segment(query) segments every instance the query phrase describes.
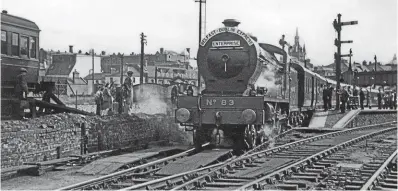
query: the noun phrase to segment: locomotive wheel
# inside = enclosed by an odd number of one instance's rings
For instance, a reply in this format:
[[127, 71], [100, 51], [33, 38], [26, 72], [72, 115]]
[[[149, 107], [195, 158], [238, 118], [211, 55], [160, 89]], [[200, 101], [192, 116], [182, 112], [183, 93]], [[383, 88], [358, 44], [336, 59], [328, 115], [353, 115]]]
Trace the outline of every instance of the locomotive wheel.
[[255, 147], [256, 146], [257, 138], [257, 133], [256, 129], [254, 125], [247, 125], [247, 127], [245, 129], [245, 139], [248, 144], [249, 149], [251, 149]]

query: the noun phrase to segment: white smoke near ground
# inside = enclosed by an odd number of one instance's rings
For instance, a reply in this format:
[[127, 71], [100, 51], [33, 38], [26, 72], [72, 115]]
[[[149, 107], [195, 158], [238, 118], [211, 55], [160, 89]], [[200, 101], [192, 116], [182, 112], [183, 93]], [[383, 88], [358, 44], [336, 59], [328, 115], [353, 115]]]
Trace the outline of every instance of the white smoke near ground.
[[134, 87], [134, 100], [133, 105], [128, 114], [133, 114], [138, 116], [143, 115], [159, 115], [165, 116], [165, 120], [162, 120], [162, 123], [156, 131], [156, 134], [164, 140], [168, 140], [169, 143], [190, 144], [192, 143], [192, 136], [188, 133], [176, 123], [175, 123], [173, 115], [174, 108], [170, 101], [169, 96], [169, 92], [167, 87], [151, 84], [146, 84]]
[[166, 116], [171, 109], [171, 105], [168, 105], [164, 98], [165, 98], [166, 95], [164, 93], [164, 87], [160, 86], [150, 86], [143, 85], [139, 87], [134, 89], [135, 90], [134, 95], [135, 96], [134, 100], [136, 100], [133, 104], [133, 105], [129, 113], [135, 113], [133, 114], [142, 113], [153, 115], [156, 114], [166, 114]]

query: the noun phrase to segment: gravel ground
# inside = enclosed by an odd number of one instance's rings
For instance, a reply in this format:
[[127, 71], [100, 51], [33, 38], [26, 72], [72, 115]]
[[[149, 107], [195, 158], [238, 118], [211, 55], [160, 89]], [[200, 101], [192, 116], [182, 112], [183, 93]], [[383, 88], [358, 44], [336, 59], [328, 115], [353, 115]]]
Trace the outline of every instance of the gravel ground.
[[1, 182], [1, 190], [54, 190], [63, 187], [81, 182], [95, 178], [101, 175], [92, 176], [84, 175], [80, 175], [75, 172], [82, 167], [78, 166], [75, 166], [71, 168], [64, 171], [52, 171], [48, 172], [41, 176], [23, 176], [7, 180]]

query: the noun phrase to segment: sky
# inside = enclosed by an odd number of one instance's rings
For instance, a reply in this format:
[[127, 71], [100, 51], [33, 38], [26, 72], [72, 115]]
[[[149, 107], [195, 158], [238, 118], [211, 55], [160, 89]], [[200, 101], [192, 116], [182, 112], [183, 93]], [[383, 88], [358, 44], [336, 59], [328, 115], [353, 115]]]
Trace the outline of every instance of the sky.
[[[98, 54], [103, 50], [109, 53], [140, 53], [140, 33], [144, 31], [148, 42], [144, 52], [155, 54], [161, 47], [181, 53], [185, 48], [191, 48], [191, 57], [196, 57], [198, 41], [199, 4], [192, 0], [2, 0], [2, 10], [7, 10], [9, 14], [26, 18], [35, 22], [41, 29], [40, 48], [64, 51], [68, 51], [68, 46], [73, 45], [75, 51], [81, 50], [86, 53], [93, 47]], [[300, 38], [300, 44], [305, 44], [308, 56], [314, 65], [326, 65], [333, 62], [333, 54], [337, 51], [333, 41], [337, 36], [332, 24], [338, 13], [342, 13], [342, 21], [350, 21], [357, 20], [360, 24], [351, 26], [344, 26], [342, 30], [342, 40], [353, 40], [354, 44], [342, 44], [342, 54], [347, 54], [351, 47], [353, 51], [353, 61], [361, 62], [365, 60], [374, 62], [373, 58], [376, 54], [379, 62], [389, 62], [397, 51], [397, 0], [207, 0], [206, 7], [206, 33], [223, 26], [221, 22], [225, 19], [237, 19], [242, 23], [238, 26], [245, 32], [253, 34], [261, 42], [277, 45], [282, 34], [286, 35], [286, 40], [293, 44], [297, 26]]]

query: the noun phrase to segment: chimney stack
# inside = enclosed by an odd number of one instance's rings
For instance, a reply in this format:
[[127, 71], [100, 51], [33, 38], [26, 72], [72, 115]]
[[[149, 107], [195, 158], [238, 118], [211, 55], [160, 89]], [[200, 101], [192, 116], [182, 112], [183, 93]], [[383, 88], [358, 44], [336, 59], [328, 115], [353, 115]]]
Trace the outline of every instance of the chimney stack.
[[160, 54], [163, 54], [164, 50], [164, 48], [160, 48]]
[[73, 73], [73, 83], [75, 83], [75, 79], [79, 78], [79, 72], [77, 72], [76, 68], [75, 71]]
[[73, 45], [69, 45], [69, 52], [72, 53], [73, 53]]
[[237, 27], [240, 23], [240, 22], [234, 19], [226, 19], [221, 23], [223, 23], [225, 27]]
[[3, 14], [7, 14], [9, 12], [7, 10], [3, 10], [2, 12]]

